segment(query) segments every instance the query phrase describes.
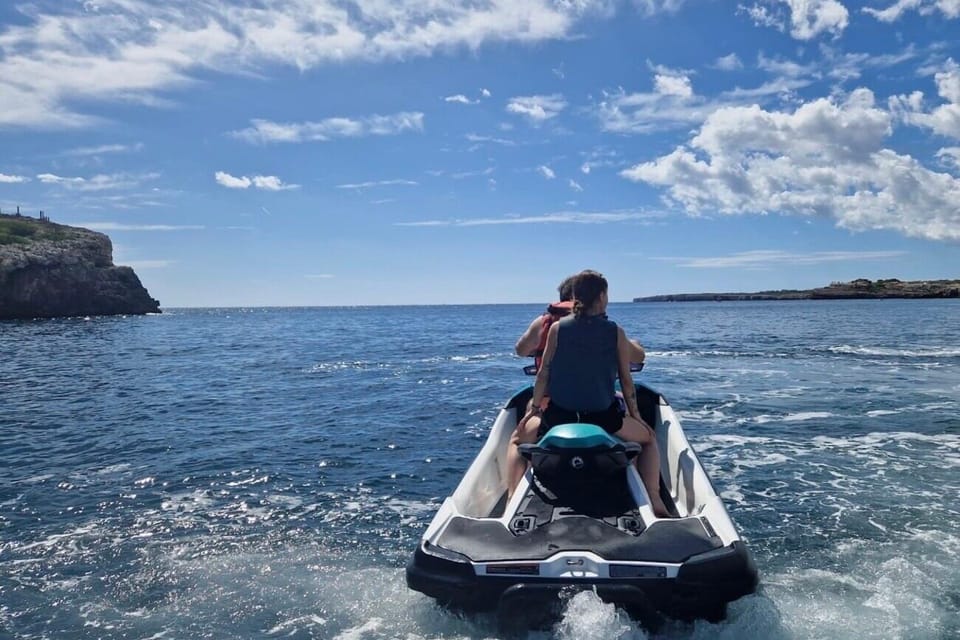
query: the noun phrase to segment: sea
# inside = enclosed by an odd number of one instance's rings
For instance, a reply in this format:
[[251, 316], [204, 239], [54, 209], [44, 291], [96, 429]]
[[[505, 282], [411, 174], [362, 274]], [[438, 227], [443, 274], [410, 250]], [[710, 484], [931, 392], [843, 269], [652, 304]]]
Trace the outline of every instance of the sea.
[[[544, 304], [398, 307], [168, 309], [161, 315], [0, 322], [0, 639], [123, 639], [318, 638], [336, 640], [500, 638], [493, 616], [458, 616], [405, 586], [404, 568], [430, 519], [478, 452], [500, 407], [512, 393], [530, 383], [512, 350], [515, 340]], [[531, 639], [954, 639], [960, 637], [960, 300], [866, 300], [842, 301], [616, 303], [608, 314], [648, 349], [647, 367], [635, 376], [667, 397], [755, 557], [762, 581], [758, 592], [733, 603], [724, 622], [670, 622], [648, 631], [588, 591], [569, 598], [555, 628], [529, 632]]]

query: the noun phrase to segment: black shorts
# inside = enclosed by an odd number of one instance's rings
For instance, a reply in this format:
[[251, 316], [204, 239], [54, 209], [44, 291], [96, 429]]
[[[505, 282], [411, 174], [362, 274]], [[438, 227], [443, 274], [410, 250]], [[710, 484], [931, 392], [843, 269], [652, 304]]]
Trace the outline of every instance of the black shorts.
[[543, 414], [539, 431], [537, 437], [542, 437], [551, 427], [571, 423], [585, 423], [597, 425], [604, 429], [607, 433], [614, 434], [622, 428], [624, 414], [618, 401], [614, 400], [607, 409], [597, 412], [578, 412], [565, 409], [550, 401]]

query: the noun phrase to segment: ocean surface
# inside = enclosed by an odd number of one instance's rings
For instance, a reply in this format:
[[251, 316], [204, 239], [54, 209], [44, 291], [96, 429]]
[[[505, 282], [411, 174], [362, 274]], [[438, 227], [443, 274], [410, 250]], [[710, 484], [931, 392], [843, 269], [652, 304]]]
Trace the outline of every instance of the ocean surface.
[[[502, 401], [528, 383], [512, 345], [542, 305], [170, 310], [159, 316], [0, 322], [0, 639], [65, 639], [323, 638], [340, 640], [497, 638], [492, 617], [459, 618], [405, 587], [404, 568], [430, 518], [476, 454]], [[762, 590], [731, 605], [729, 618], [721, 623], [670, 623], [652, 635], [588, 592], [573, 597], [556, 629], [531, 633], [529, 638], [948, 639], [960, 638], [960, 300], [613, 304], [609, 314], [648, 348], [648, 365], [638, 378], [667, 396], [757, 560]]]

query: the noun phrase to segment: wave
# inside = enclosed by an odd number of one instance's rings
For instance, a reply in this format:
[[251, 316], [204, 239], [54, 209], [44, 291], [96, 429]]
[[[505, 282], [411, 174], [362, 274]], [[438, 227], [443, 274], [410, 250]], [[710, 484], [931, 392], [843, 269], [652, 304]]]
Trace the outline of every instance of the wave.
[[960, 357], [960, 347], [940, 347], [902, 348], [886, 347], [856, 346], [844, 344], [827, 348], [831, 353], [864, 356], [876, 356], [912, 358], [949, 358]]

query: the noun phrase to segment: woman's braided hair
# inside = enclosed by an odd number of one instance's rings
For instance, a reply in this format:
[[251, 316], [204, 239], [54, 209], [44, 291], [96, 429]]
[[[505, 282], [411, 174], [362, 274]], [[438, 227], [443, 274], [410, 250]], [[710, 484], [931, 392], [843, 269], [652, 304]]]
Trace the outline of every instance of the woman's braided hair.
[[575, 317], [579, 318], [583, 316], [587, 310], [592, 308], [603, 292], [607, 291], [608, 287], [607, 280], [598, 272], [591, 270], [585, 270], [576, 275], [573, 286], [574, 300], [573, 312]]

